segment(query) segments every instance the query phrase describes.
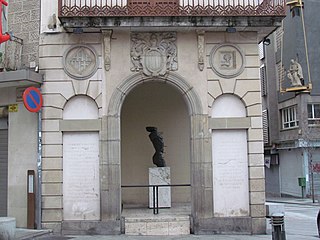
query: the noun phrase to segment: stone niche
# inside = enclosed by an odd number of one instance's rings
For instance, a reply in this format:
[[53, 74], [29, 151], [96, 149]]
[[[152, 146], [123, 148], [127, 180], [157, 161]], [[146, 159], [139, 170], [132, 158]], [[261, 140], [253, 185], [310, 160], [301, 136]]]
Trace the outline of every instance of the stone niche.
[[[100, 201], [99, 156], [99, 131], [93, 131], [83, 132], [79, 131], [64, 131], [63, 134], [63, 220], [100, 220]], [[64, 120], [77, 120], [98, 119], [98, 109], [93, 100], [88, 97], [82, 96], [78, 96], [71, 99], [66, 105], [63, 115]]]
[[[216, 129], [212, 130], [212, 142], [213, 184], [214, 217], [249, 217], [249, 183], [248, 164], [247, 141], [247, 130], [239, 128], [240, 129], [225, 128], [227, 129]], [[214, 102], [212, 110], [212, 117], [215, 119], [219, 119], [246, 118], [246, 113], [245, 107], [240, 99], [232, 95], [225, 95], [220, 97]]]

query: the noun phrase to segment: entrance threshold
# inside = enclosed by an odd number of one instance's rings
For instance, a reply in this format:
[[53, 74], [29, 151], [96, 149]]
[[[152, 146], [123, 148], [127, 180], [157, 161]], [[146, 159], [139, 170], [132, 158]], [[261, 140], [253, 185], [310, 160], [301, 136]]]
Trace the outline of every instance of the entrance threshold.
[[190, 204], [172, 204], [172, 208], [161, 208], [158, 215], [153, 214], [153, 209], [150, 209], [147, 207], [124, 205], [122, 213], [122, 233], [128, 235], [186, 235], [190, 234], [191, 225], [190, 222], [190, 217], [191, 209]]

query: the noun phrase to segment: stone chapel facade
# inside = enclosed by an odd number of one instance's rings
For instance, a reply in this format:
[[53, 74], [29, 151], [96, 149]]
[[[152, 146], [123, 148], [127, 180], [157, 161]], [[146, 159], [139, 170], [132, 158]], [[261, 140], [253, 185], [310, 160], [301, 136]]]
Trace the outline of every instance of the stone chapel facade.
[[[264, 233], [266, 229], [265, 212], [265, 190], [262, 119], [258, 43], [268, 33], [281, 24], [282, 12], [259, 19], [239, 18], [238, 22], [233, 18], [236, 32], [226, 32], [230, 18], [218, 18], [223, 22], [219, 23], [204, 17], [195, 24], [193, 18], [185, 18], [183, 23], [169, 17], [121, 18], [96, 19], [64, 17], [61, 8], [64, 1], [42, 1], [41, 30], [39, 53], [39, 69], [44, 77], [41, 89], [44, 97], [44, 105], [42, 109], [42, 227], [53, 229], [57, 232], [68, 233], [118, 234], [123, 232], [123, 208], [129, 205], [148, 206], [147, 188], [125, 189], [124, 185], [146, 185], [148, 168], [153, 167], [152, 158], [153, 151], [145, 126], [156, 126], [162, 132], [165, 143], [165, 159], [171, 170], [171, 184], [189, 184], [189, 187], [172, 189], [172, 203], [189, 205], [190, 209], [190, 231], [197, 234], [237, 232], [252, 234]], [[54, 17], [53, 13], [60, 17], [56, 28], [49, 29], [47, 19]]]

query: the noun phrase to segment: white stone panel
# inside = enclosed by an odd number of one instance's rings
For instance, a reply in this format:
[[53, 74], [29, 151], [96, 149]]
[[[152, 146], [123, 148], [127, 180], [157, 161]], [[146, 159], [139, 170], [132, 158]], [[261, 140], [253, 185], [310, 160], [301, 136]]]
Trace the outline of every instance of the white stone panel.
[[169, 223], [167, 222], [147, 222], [147, 235], [169, 235]]
[[62, 109], [66, 102], [66, 100], [62, 95], [58, 94], [44, 94], [43, 97], [43, 106], [50, 107], [60, 108]]
[[248, 146], [249, 152], [250, 153], [264, 153], [264, 148], [263, 143], [262, 141], [258, 141], [256, 142], [249, 142]]
[[259, 62], [259, 58], [256, 56], [247, 56], [245, 57], [246, 61], [246, 67], [251, 67], [258, 68], [260, 67]]
[[62, 61], [61, 57], [51, 57], [49, 58], [44, 58], [40, 63], [39, 61], [39, 66], [40, 70], [54, 69], [59, 68], [63, 68]]
[[261, 104], [257, 104], [252, 106], [247, 107], [247, 115], [250, 116], [261, 116], [262, 114], [262, 106]]
[[87, 91], [89, 83], [89, 80], [74, 80], [73, 78], [72, 83], [75, 90], [75, 94], [78, 95], [85, 95]]
[[64, 220], [100, 220], [100, 198], [99, 175], [99, 137], [98, 133], [70, 133], [64, 133], [63, 140], [63, 210], [64, 208], [63, 215]]
[[243, 98], [244, 103], [245, 101], [246, 106], [250, 106], [256, 104], [260, 104], [261, 102], [261, 93], [259, 92], [247, 92]]
[[250, 178], [253, 179], [263, 178], [265, 177], [264, 170], [264, 166], [259, 166], [255, 167], [250, 167]]
[[61, 195], [62, 193], [62, 184], [60, 183], [42, 183], [42, 194], [43, 196], [50, 195], [48, 196], [57, 195]]
[[63, 55], [66, 50], [71, 46], [68, 45], [41, 45], [43, 46], [39, 46], [39, 57], [43, 58], [46, 57], [58, 57]]
[[261, 117], [251, 117], [251, 127], [254, 128], [259, 128], [257, 129], [263, 128], [262, 119]]
[[57, 170], [61, 169], [62, 171], [62, 157], [60, 158], [42, 158], [42, 169], [45, 170]]
[[45, 222], [51, 222], [49, 221], [55, 222], [62, 221], [62, 213], [61, 209], [42, 209], [42, 221]]
[[221, 79], [220, 82], [221, 87], [222, 91], [224, 94], [228, 93], [232, 94], [234, 91], [235, 84], [236, 80], [234, 79]]
[[252, 129], [248, 129], [248, 138], [253, 141], [261, 141], [261, 136], [263, 136], [263, 130], [262, 128], [258, 129], [254, 129], [250, 128]]
[[217, 118], [236, 117], [246, 117], [246, 111], [245, 107], [239, 98], [236, 97], [230, 94], [228, 95], [223, 95], [217, 98], [214, 102], [212, 110], [212, 118]]
[[[222, 90], [220, 84], [218, 80], [214, 81], [208, 81], [208, 91], [209, 95], [210, 95], [214, 98], [216, 98], [222, 94]], [[208, 104], [211, 105], [213, 104]]]
[[[170, 172], [170, 168], [168, 167], [158, 167], [154, 168], [149, 168], [149, 185], [170, 185], [171, 181]], [[171, 187], [159, 187], [158, 196], [158, 206], [161, 207], [171, 207]], [[151, 186], [149, 189], [149, 207], [153, 209], [153, 189]]]
[[[63, 114], [63, 119], [97, 119], [98, 117], [98, 110], [97, 106], [94, 101], [90, 98], [85, 96], [77, 96], [69, 100], [65, 107]], [[78, 110], [81, 109], [81, 111]]]
[[127, 223], [126, 221], [125, 228], [125, 234], [128, 235], [147, 235], [147, 222], [131, 222]]
[[190, 234], [190, 222], [188, 218], [187, 220], [175, 221], [169, 222], [169, 235], [186, 235]]
[[42, 144], [46, 145], [51, 144], [62, 144], [62, 133], [60, 132], [43, 132], [42, 135]]
[[43, 145], [42, 148], [42, 153], [43, 157], [61, 157], [62, 155], [62, 146], [60, 145], [55, 145], [49, 144], [51, 145]]
[[264, 166], [264, 155], [262, 154], [249, 154], [249, 166], [251, 167]]
[[237, 77], [237, 79], [246, 80], [252, 79], [253, 80], [259, 79], [259, 68], [245, 68], [242, 74]]
[[101, 81], [94, 81], [90, 80], [89, 83], [89, 85], [87, 91], [87, 95], [93, 98], [94, 99], [96, 99], [97, 98], [100, 93], [101, 95]]
[[67, 99], [68, 99], [74, 95], [74, 90], [72, 84], [72, 82], [68, 81], [70, 82], [46, 82], [42, 87], [42, 93], [44, 94], [48, 93], [49, 94], [54, 94], [59, 93]]
[[42, 107], [42, 119], [48, 120], [49, 119], [58, 119], [62, 118], [62, 109], [60, 109], [52, 107]]
[[248, 172], [247, 147], [247, 143], [246, 130], [218, 130], [213, 132], [212, 136], [213, 168], [213, 180], [214, 184], [213, 188], [214, 190], [213, 194], [214, 204], [214, 217], [228, 217], [249, 216], [249, 195]]
[[52, 132], [52, 131], [54, 132], [59, 131], [59, 120], [42, 120], [42, 128], [43, 132]]

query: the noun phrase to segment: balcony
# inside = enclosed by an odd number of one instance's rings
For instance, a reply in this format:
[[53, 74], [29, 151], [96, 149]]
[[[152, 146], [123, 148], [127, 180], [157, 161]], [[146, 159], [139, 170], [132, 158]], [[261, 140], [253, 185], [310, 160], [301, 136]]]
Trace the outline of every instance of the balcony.
[[59, 6], [59, 18], [65, 28], [69, 31], [76, 28], [89, 29], [117, 27], [136, 27], [141, 26], [148, 27], [155, 27], [172, 26], [179, 27], [183, 26], [188, 27], [215, 27], [224, 26], [245, 27], [250, 26], [261, 27], [274, 25], [278, 26], [280, 21], [286, 16], [286, 4], [285, 0], [58, 0]]

